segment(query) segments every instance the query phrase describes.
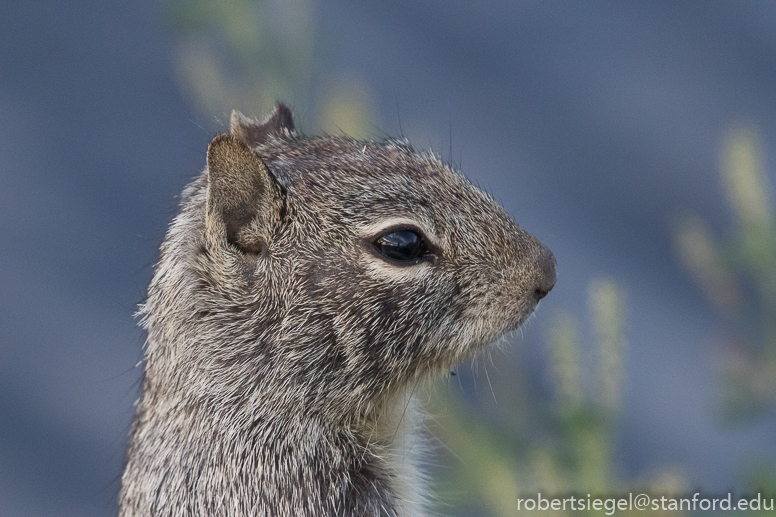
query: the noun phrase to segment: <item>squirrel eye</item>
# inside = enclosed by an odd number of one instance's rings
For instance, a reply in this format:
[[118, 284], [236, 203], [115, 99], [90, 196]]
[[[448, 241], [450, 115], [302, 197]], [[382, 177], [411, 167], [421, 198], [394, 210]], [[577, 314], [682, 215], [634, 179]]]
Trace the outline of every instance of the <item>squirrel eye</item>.
[[402, 229], [385, 234], [376, 239], [373, 244], [378, 251], [387, 258], [398, 261], [412, 261], [421, 257], [429, 253], [424, 238], [414, 231], [407, 229]]

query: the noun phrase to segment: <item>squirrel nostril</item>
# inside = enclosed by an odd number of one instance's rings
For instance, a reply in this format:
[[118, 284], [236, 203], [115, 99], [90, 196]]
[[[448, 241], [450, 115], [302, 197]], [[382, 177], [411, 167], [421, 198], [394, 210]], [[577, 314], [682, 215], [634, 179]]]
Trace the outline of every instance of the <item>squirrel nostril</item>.
[[541, 245], [540, 254], [537, 265], [538, 272], [537, 277], [537, 286], [535, 290], [537, 301], [542, 299], [552, 290], [556, 282], [556, 259], [547, 246]]

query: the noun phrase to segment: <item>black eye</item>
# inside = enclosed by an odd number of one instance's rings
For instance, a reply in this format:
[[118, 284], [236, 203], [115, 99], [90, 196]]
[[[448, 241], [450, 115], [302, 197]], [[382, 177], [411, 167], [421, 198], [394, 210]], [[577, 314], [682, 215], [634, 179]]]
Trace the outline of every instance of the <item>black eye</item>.
[[424, 238], [414, 231], [407, 229], [401, 229], [381, 236], [373, 243], [376, 249], [387, 258], [399, 261], [412, 261], [421, 257], [429, 253]]

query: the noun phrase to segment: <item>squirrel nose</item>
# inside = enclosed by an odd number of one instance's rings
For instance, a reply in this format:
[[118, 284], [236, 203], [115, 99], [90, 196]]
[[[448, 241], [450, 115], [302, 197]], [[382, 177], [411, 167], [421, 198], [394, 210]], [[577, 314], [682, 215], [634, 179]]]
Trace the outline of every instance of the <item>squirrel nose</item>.
[[540, 248], [537, 263], [536, 287], [535, 294], [537, 301], [545, 297], [552, 289], [556, 282], [556, 260], [551, 250], [542, 244], [539, 244]]

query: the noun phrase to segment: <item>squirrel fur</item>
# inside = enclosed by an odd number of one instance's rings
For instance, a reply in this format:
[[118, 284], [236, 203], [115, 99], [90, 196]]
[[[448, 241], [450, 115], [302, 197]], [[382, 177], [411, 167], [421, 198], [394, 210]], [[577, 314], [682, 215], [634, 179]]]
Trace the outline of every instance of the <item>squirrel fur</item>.
[[307, 137], [296, 131], [290, 110], [280, 103], [264, 122], [233, 112], [230, 133], [217, 136], [209, 145], [206, 168], [183, 192], [180, 211], [168, 230], [141, 315], [147, 334], [142, 391], [136, 410], [119, 499], [120, 517], [249, 516], [382, 517], [427, 515], [423, 477], [418, 465], [423, 448], [423, 411], [411, 393], [416, 383], [455, 366], [523, 323], [555, 283], [555, 259], [549, 250], [525, 231], [489, 196], [430, 153], [417, 153], [405, 140], [365, 141], [331, 137]]

